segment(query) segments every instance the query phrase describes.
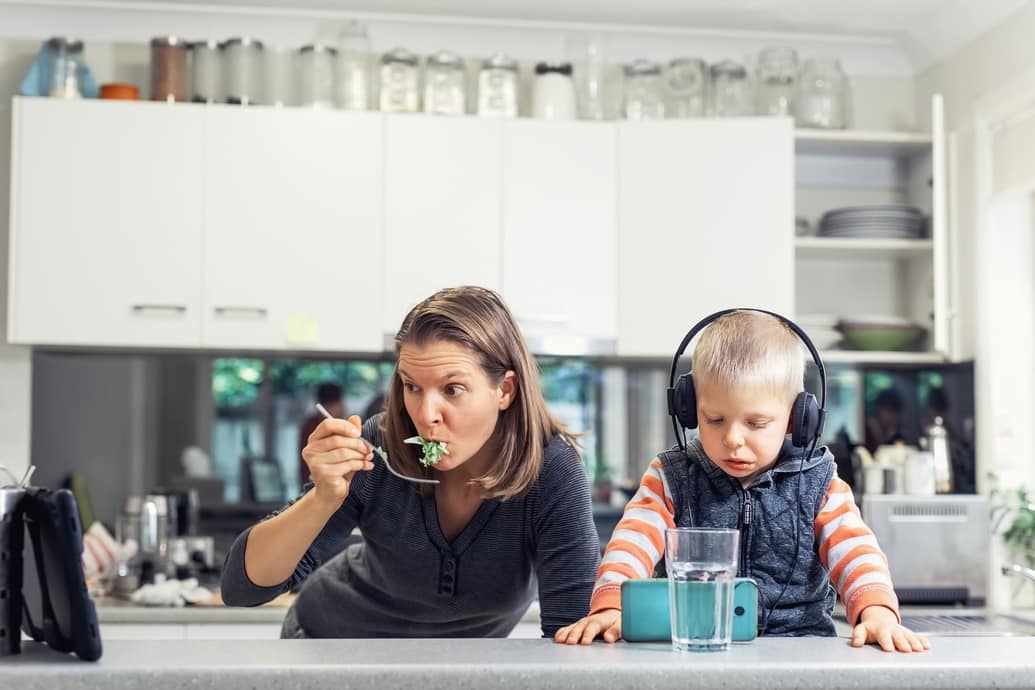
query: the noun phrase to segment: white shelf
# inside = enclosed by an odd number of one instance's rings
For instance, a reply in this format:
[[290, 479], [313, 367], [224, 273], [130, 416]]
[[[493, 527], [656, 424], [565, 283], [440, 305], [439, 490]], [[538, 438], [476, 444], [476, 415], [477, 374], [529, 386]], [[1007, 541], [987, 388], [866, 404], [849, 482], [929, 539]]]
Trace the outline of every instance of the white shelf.
[[919, 132], [868, 131], [840, 130], [795, 129], [795, 153], [800, 154], [843, 156], [910, 157], [931, 151], [932, 139], [930, 133]]
[[820, 353], [825, 364], [835, 363], [864, 364], [943, 364], [947, 361], [946, 357], [939, 353], [929, 352], [886, 351], [861, 351], [839, 350], [828, 350]]
[[800, 258], [817, 259], [836, 258], [850, 256], [854, 258], [895, 259], [932, 254], [933, 245], [931, 239], [915, 239], [911, 240], [897, 239], [845, 238], [810, 237], [800, 237], [795, 240], [796, 257]]

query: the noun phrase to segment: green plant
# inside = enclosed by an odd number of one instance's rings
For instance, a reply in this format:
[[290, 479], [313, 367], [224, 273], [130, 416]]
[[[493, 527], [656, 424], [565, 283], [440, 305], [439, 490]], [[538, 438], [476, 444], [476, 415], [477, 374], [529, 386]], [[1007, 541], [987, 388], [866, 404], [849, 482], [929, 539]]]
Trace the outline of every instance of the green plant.
[[1000, 531], [1002, 525], [1007, 524], [1001, 533], [1004, 544], [1026, 567], [1035, 567], [1035, 504], [1027, 487], [1023, 486], [1012, 490], [1000, 489], [997, 475], [991, 472], [987, 475], [991, 488], [989, 493], [990, 513], [994, 530]]

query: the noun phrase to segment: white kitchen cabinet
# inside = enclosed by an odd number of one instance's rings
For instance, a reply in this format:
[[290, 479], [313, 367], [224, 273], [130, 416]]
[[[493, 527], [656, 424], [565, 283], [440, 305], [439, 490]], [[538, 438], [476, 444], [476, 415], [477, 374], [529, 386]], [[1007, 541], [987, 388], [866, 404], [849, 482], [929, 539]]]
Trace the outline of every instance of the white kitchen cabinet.
[[311, 109], [217, 107], [207, 109], [205, 159], [205, 223], [202, 345], [219, 348], [369, 351], [381, 349], [382, 277], [382, 118], [376, 113], [349, 113]]
[[442, 287], [471, 284], [499, 290], [501, 281], [501, 124], [500, 120], [459, 117], [396, 114], [385, 116], [386, 136], [384, 157], [385, 239], [384, 310], [381, 325], [384, 336], [394, 336], [409, 308]]
[[201, 258], [204, 109], [192, 105], [14, 98], [13, 107], [8, 339], [13, 343], [100, 346], [196, 347], [200, 344]]
[[617, 333], [617, 137], [613, 123], [510, 120], [503, 125], [502, 290], [533, 351], [544, 351], [556, 354], [614, 353]]
[[913, 205], [930, 217], [930, 235], [921, 239], [880, 239], [804, 237], [796, 238], [796, 312], [803, 318], [822, 316], [831, 319], [883, 315], [907, 319], [926, 328], [929, 336], [919, 352], [886, 352], [831, 350], [822, 353], [828, 362], [933, 363], [961, 357], [951, 266], [949, 230], [946, 223], [946, 187], [942, 103], [940, 95], [932, 100], [932, 133], [919, 133], [799, 130], [796, 134], [796, 215], [809, 221], [814, 233], [823, 214], [830, 209], [871, 204], [902, 203]]
[[618, 125], [618, 194], [619, 242], [618, 354], [628, 356], [672, 356], [688, 329], [707, 314], [728, 307], [761, 307], [794, 317], [794, 186], [793, 131], [789, 118], [729, 118], [655, 122], [623, 122]]

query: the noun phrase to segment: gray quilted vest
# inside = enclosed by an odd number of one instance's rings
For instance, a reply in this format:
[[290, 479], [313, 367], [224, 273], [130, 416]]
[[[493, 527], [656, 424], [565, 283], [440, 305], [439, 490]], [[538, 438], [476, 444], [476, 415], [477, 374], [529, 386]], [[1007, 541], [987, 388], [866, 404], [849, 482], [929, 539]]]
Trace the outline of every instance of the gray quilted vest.
[[[809, 635], [835, 636], [832, 613], [837, 594], [819, 557], [814, 532], [814, 520], [836, 471], [833, 457], [825, 446], [818, 447], [810, 458], [801, 464], [805, 449], [796, 448], [785, 440], [776, 463], [745, 488], [735, 479], [726, 474], [706, 456], [698, 439], [689, 442], [685, 455], [678, 447], [659, 456], [673, 499], [676, 526], [736, 528], [740, 530], [740, 560], [737, 576], [755, 578], [759, 588], [759, 634], [796, 636]], [[798, 525], [799, 554], [795, 565], [795, 521]]]

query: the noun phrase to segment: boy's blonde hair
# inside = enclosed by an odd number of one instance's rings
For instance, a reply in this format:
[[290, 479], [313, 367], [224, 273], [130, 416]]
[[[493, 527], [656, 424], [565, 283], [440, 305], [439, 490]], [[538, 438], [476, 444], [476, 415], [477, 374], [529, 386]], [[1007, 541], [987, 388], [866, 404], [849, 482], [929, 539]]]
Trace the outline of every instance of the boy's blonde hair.
[[694, 385], [699, 394], [702, 387], [713, 387], [723, 391], [741, 391], [764, 392], [786, 397], [789, 404], [804, 388], [804, 355], [800, 339], [785, 323], [771, 315], [751, 310], [738, 310], [719, 318], [704, 329], [699, 337], [692, 356]]

